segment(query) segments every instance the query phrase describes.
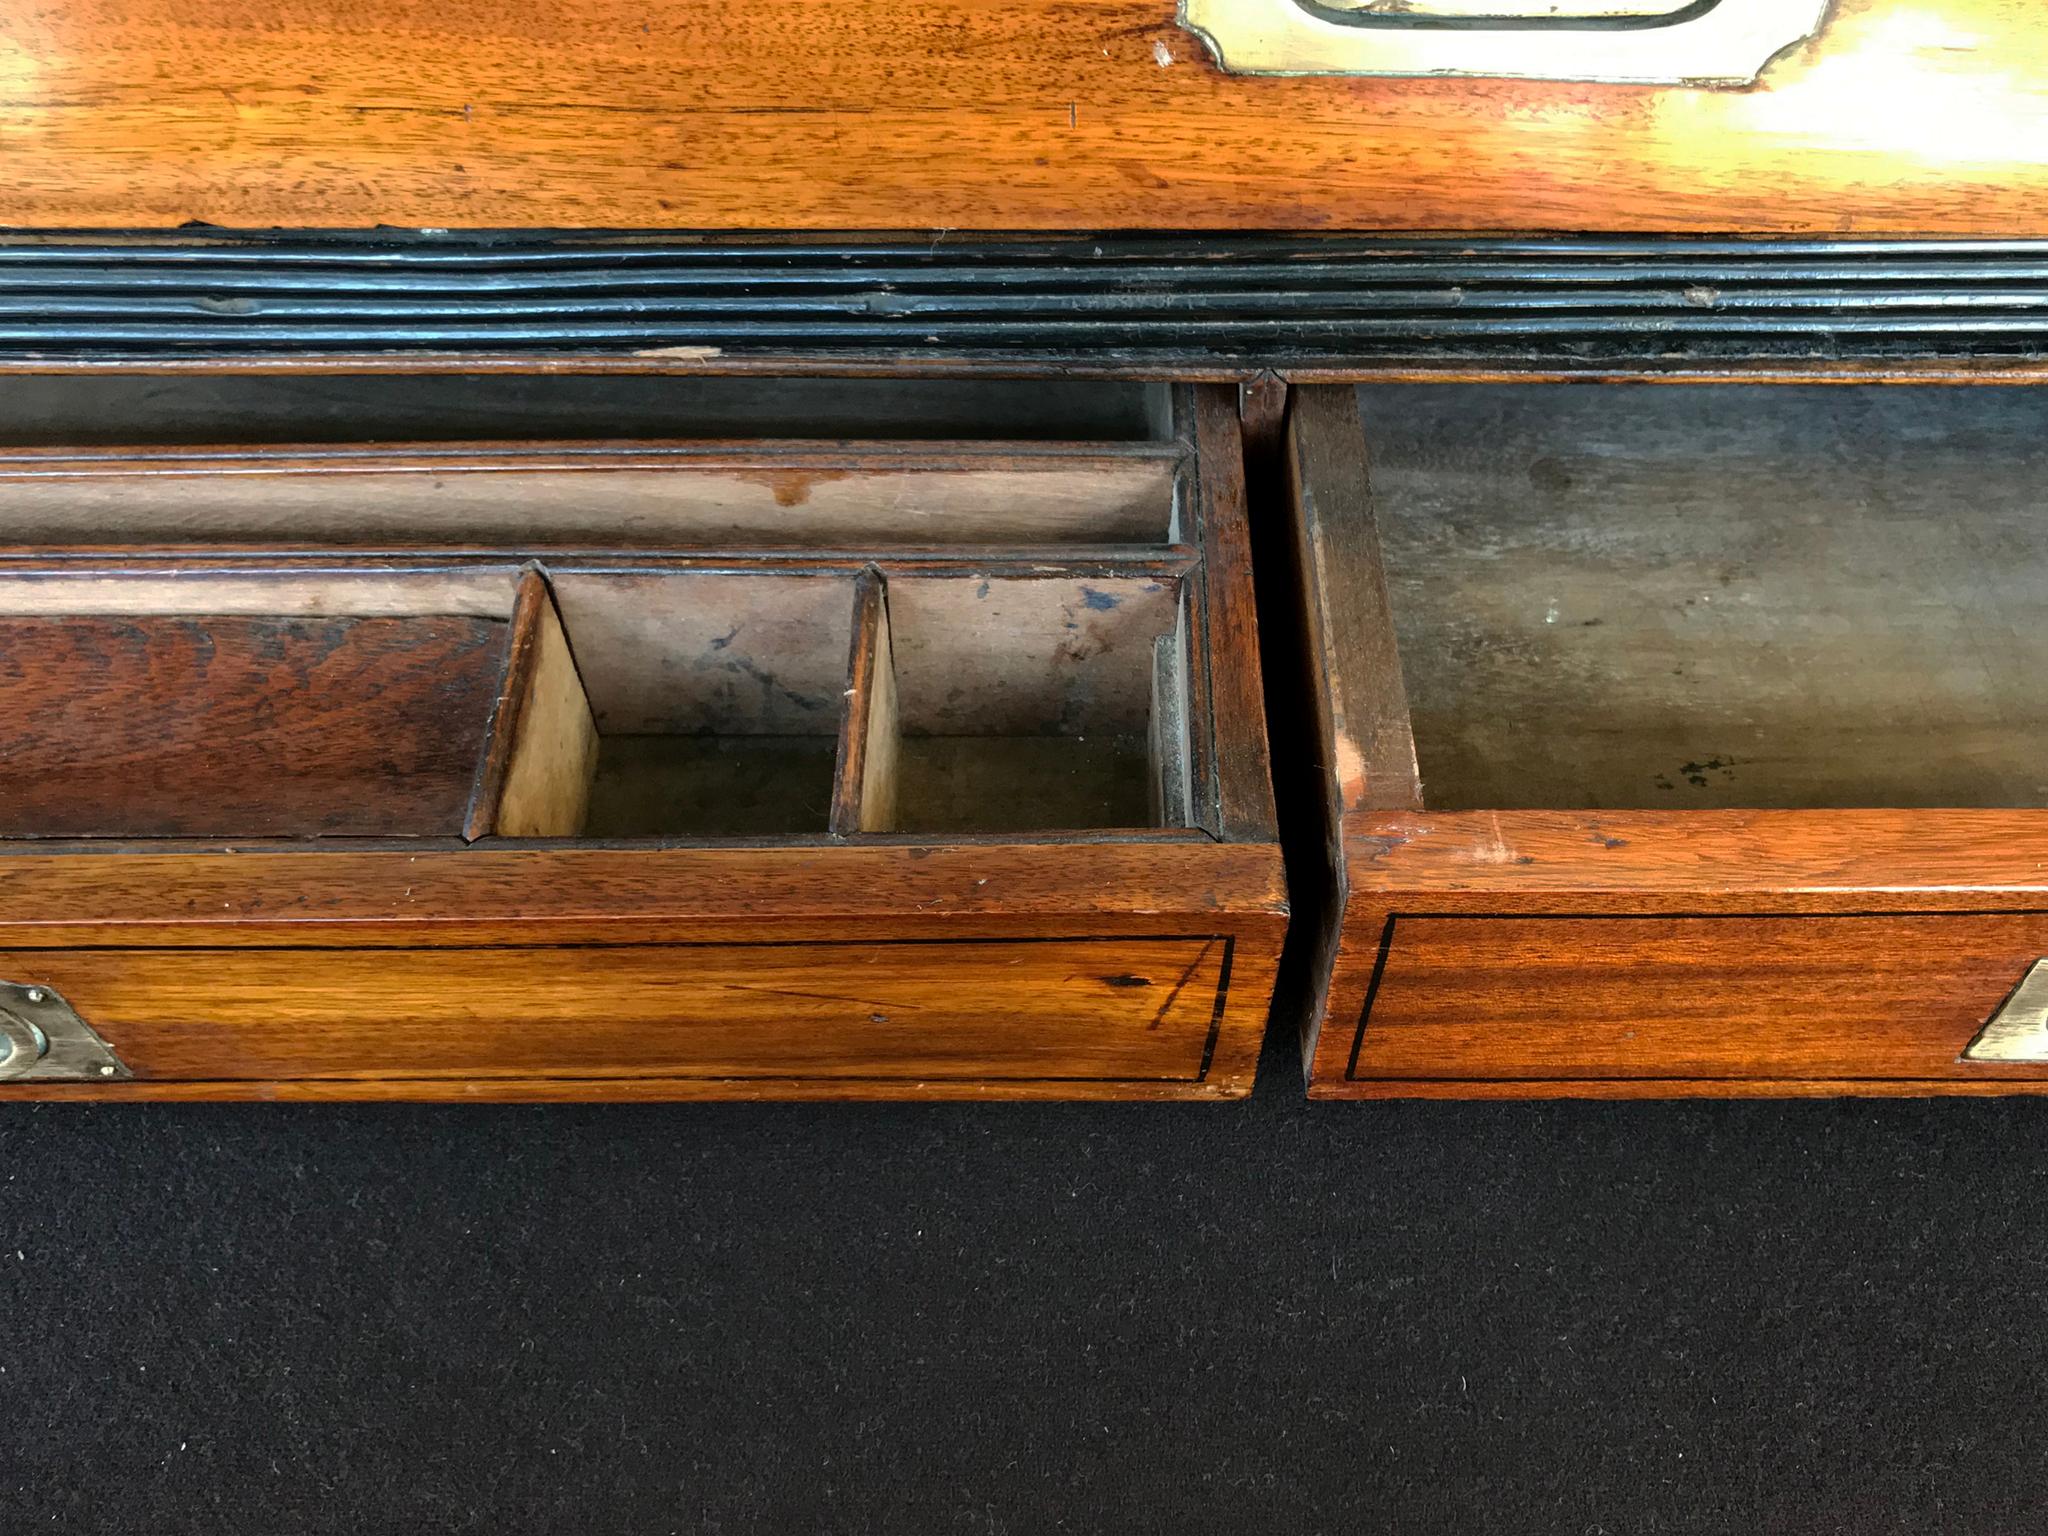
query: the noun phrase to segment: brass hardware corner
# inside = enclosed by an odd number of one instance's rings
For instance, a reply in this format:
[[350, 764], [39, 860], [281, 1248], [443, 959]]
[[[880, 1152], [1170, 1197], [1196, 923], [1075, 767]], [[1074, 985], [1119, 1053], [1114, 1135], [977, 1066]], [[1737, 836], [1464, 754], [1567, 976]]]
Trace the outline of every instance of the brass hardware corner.
[[2048, 957], [2036, 962], [1961, 1055], [1963, 1060], [1979, 1062], [2048, 1063]]
[[103, 1082], [129, 1080], [133, 1075], [108, 1045], [76, 1012], [60, 994], [45, 986], [0, 982], [0, 1083], [80, 1081]]

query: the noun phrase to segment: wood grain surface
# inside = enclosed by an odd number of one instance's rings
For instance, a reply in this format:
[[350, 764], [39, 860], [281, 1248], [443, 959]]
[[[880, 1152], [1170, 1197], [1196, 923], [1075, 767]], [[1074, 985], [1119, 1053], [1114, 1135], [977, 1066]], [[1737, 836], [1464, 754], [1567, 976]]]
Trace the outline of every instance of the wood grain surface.
[[1225, 838], [1256, 840], [1277, 837], [1251, 558], [1244, 445], [1234, 389], [1203, 385], [1192, 392], [1198, 469], [1197, 529], [1206, 578], [1190, 595], [1186, 617], [1192, 638], [1187, 659], [1191, 687], [1208, 692], [1208, 709], [1196, 711], [1190, 734], [1193, 775], [1198, 785], [1213, 780], [1218, 810], [1212, 829]]
[[1555, 906], [1564, 898], [1598, 905], [1658, 899], [1694, 907], [1722, 901], [1739, 904], [1765, 894], [1815, 911], [1848, 898], [1870, 907], [1967, 903], [1983, 896], [2048, 893], [2048, 811], [2035, 809], [1739, 810], [1692, 811], [1358, 812], [1345, 821], [1345, 853], [1354, 880], [1421, 892], [1453, 892], [1478, 902], [1536, 900]]
[[465, 546], [798, 549], [985, 544], [1092, 546], [1165, 543], [1180, 465], [1177, 449], [1149, 444], [1120, 450], [1082, 445], [742, 445], [618, 442], [556, 443], [162, 448], [148, 445], [0, 450], [0, 545], [283, 545], [335, 547], [439, 543]]
[[1824, 1079], [1843, 1093], [1911, 1082], [1924, 1092], [1968, 1091], [1986, 1082], [2048, 1084], [2048, 1067], [1959, 1064], [1956, 1057], [2033, 961], [2048, 953], [2048, 811], [1813, 811], [1360, 813], [1346, 819], [1344, 918], [1317, 1030], [1308, 1032], [1312, 1095], [1385, 1098], [1409, 1082], [1434, 1095], [1444, 1083], [1520, 1084], [1526, 1097], [1550, 1096], [1560, 1083], [1626, 1081], [1637, 1095], [1777, 1092]]
[[0, 759], [0, 836], [37, 838], [222, 836], [230, 838], [443, 835], [460, 832], [476, 784], [492, 713], [504, 679], [510, 630], [506, 622], [472, 617], [0, 617], [0, 688], [11, 721]]
[[1978, 1091], [1987, 1083], [2048, 1085], [2048, 1067], [1960, 1064], [1958, 1055], [2048, 943], [2048, 813], [2033, 811], [1853, 811], [1361, 814], [1347, 824], [1345, 923], [1313, 1056], [1312, 1093], [1330, 1097], [1380, 1097], [1462, 1081], [1535, 1097], [1583, 1091], [1644, 1096], [1800, 1092], [1825, 1081], [1837, 1091]]
[[1331, 1042], [1353, 1052], [1337, 1078], [1630, 1079], [2045, 1079], [2048, 1067], [1962, 1062], [1958, 1056], [2030, 967], [2048, 952], [2048, 897], [2041, 909], [2025, 914], [1970, 912], [1907, 916], [1740, 915], [1605, 918], [1567, 915], [1395, 917], [1361, 1028]]
[[146, 1078], [122, 1085], [5, 1084], [0, 1098], [143, 1097], [583, 1098], [1232, 1097], [1250, 1090], [1287, 915], [1278, 851], [1188, 836], [1145, 843], [827, 846], [741, 849], [445, 848], [408, 853], [20, 854], [0, 861], [0, 975], [58, 986]]
[[1021, 938], [1013, 941], [830, 943], [396, 950], [94, 950], [6, 953], [0, 964], [58, 987], [140, 1078], [225, 1082], [325, 1078], [575, 1078], [844, 1079], [850, 1082], [1023, 1078], [1202, 1083], [1232, 971], [1227, 939], [1199, 935], [1167, 938]]
[[2009, 235], [2048, 234], [2048, 16], [2034, 0], [1838, 0], [1822, 35], [1778, 58], [1754, 88], [1722, 90], [1493, 81], [1230, 78], [1175, 21], [1172, 0], [763, 0], [650, 9], [620, 0], [458, 0], [428, 8], [385, 0], [339, 9], [303, 0], [92, 0], [71, 6], [15, 7], [0, 23], [0, 127], [9, 155], [0, 224], [21, 227], [167, 227], [198, 219], [230, 226], [905, 229], [1201, 228], [1886, 232]]
[[0, 945], [39, 948], [117, 944], [192, 945], [622, 942], [760, 938], [770, 926], [789, 938], [815, 938], [852, 923], [870, 938], [995, 933], [1008, 923], [1036, 933], [1079, 922], [1088, 932], [1140, 932], [1165, 914], [1202, 913], [1208, 923], [1284, 918], [1287, 900], [1277, 849], [1218, 843], [1197, 831], [1128, 840], [1063, 840], [675, 849], [566, 845], [516, 849], [485, 842], [467, 848], [152, 853], [10, 852], [0, 856]]

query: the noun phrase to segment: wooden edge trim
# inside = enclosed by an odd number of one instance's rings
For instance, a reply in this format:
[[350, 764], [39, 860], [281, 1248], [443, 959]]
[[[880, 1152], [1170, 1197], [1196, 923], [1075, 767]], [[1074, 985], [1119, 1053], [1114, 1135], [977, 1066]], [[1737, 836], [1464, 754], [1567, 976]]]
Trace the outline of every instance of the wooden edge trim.
[[596, 775], [599, 739], [590, 703], [551, 593], [544, 589], [528, 690], [517, 723], [509, 772], [503, 789], [494, 833], [504, 837], [575, 837], [582, 832]]
[[2048, 1094], [2048, 1080], [1716, 1078], [1666, 1079], [1430, 1080], [1389, 1078], [1348, 1080], [1319, 1078], [1310, 1083], [1309, 1098], [1320, 1101], [1407, 1100], [1460, 1101], [1485, 1100], [1641, 1100], [1719, 1098], [1818, 1099], [1860, 1097], [1994, 1097]]
[[1177, 608], [1174, 631], [1154, 639], [1148, 733], [1149, 781], [1153, 825], [1165, 828], [1186, 827], [1192, 818], [1189, 788], [1189, 770], [1187, 657], [1189, 648], [1188, 619], [1188, 591], [1184, 588]]
[[1206, 482], [1212, 472], [1202, 430], [1202, 399], [1195, 388], [1180, 388], [1174, 394], [1176, 421], [1196, 446], [1191, 466], [1176, 491], [1175, 541], [1198, 549], [1198, 562], [1182, 582], [1180, 597], [1181, 616], [1191, 638], [1182, 675], [1188, 696], [1190, 815], [1191, 823], [1217, 838], [1222, 836], [1221, 794], [1211, 677], [1213, 662], [1207, 619], [1208, 572], [1203, 534]]
[[2039, 897], [2048, 892], [2048, 810], [1793, 810], [1369, 813], [1353, 818], [1345, 828], [1346, 867], [1354, 904], [1368, 891], [1376, 904], [1423, 910], [1454, 897], [1453, 910], [1546, 912], [1696, 910], [1770, 895], [1817, 907], [1876, 909], [1908, 902], [1983, 902], [1987, 896]]
[[1177, 1101], [1218, 1102], [1245, 1098], [1254, 1086], [1251, 1063], [1242, 1071], [1198, 1081], [1021, 1079], [992, 1080], [899, 1078], [876, 1080], [821, 1078], [761, 1079], [661, 1077], [603, 1078], [486, 1078], [246, 1080], [49, 1083], [13, 1083], [0, 1088], [0, 1102], [339, 1102], [384, 1101], [491, 1104], [510, 1103], [739, 1101]]
[[859, 831], [886, 832], [898, 827], [898, 763], [900, 755], [900, 725], [891, 627], [885, 580], [877, 573], [870, 662], [863, 718], [866, 726], [859, 790]]
[[[417, 593], [410, 605], [389, 607], [393, 616], [453, 613], [498, 618], [507, 613], [502, 597], [482, 579], [502, 573], [515, 592], [522, 569], [503, 547], [379, 550], [285, 547], [261, 553], [238, 543], [231, 552], [124, 545], [76, 548], [0, 544], [0, 577], [37, 577], [45, 587], [64, 582], [83, 584], [108, 576], [173, 577], [195, 582], [211, 577], [326, 579], [368, 590], [387, 583], [392, 591]], [[1197, 569], [1200, 553], [1184, 546], [1108, 546], [1081, 556], [1072, 545], [1010, 547], [964, 544], [868, 558], [857, 552], [794, 550], [678, 553], [634, 548], [576, 548], [544, 557], [548, 577], [703, 572], [722, 575], [856, 576], [871, 567], [891, 577], [971, 575], [1000, 581], [1121, 579], [1149, 579], [1179, 588]], [[473, 577], [477, 595], [450, 609], [450, 588], [433, 586], [435, 578]], [[17, 600], [11, 611], [55, 615], [68, 611], [50, 602], [34, 609]], [[268, 612], [257, 602], [238, 611]], [[252, 580], [245, 589], [255, 591], [265, 583]]]
[[1191, 611], [1190, 740], [1198, 746], [1207, 737], [1210, 750], [1194, 752], [1197, 784], [1206, 772], [1213, 787], [1217, 821], [1212, 829], [1225, 840], [1274, 841], [1278, 836], [1252, 575], [1244, 449], [1236, 389], [1223, 386], [1198, 386], [1193, 392], [1197, 458], [1195, 485], [1196, 538], [1202, 554], [1202, 579]]
[[894, 830], [896, 820], [896, 769], [899, 739], [893, 654], [885, 577], [872, 565], [857, 578], [847, 686], [844, 696], [829, 830], [838, 835]]
[[1313, 1079], [1315, 1057], [1330, 1008], [1350, 890], [1344, 818], [1362, 805], [1383, 801], [1417, 811], [1421, 806], [1419, 773], [1371, 492], [1369, 451], [1354, 389], [1347, 384], [1290, 389], [1279, 447], [1284, 476], [1288, 602], [1296, 610], [1297, 644], [1304, 674], [1301, 689], [1315, 761], [1316, 825], [1296, 842], [1296, 860], [1314, 860], [1318, 892], [1328, 908], [1321, 923], [1300, 940], [1302, 975], [1298, 983], [1299, 1035], [1304, 1071]]
[[537, 569], [527, 568], [520, 577], [511, 620], [511, 639], [499, 696], [494, 706], [462, 831], [465, 840], [473, 841], [495, 829], [518, 726], [531, 687], [543, 606], [551, 606], [544, 578]]
[[[59, 945], [294, 943], [373, 941], [379, 932], [410, 942], [565, 939], [571, 931], [628, 940], [643, 932], [814, 931], [798, 925], [858, 918], [872, 931], [970, 932], [972, 923], [1084, 918], [1120, 933], [1153, 929], [1173, 913], [1202, 913], [1206, 922], [1280, 920], [1288, 910], [1277, 848], [1183, 837], [1071, 843], [821, 843], [804, 847], [612, 848], [575, 843], [509, 849], [489, 840], [466, 849], [172, 853], [25, 853], [0, 856], [0, 944]], [[280, 889], [294, 893], [288, 909], [274, 901]]]
[[363, 475], [494, 473], [579, 473], [654, 470], [712, 473], [789, 468], [972, 476], [993, 473], [1089, 474], [1127, 469], [1171, 476], [1185, 457], [1180, 443], [1141, 440], [1055, 441], [976, 439], [835, 441], [723, 437], [699, 439], [551, 439], [524, 442], [432, 439], [369, 444], [263, 443], [0, 446], [0, 479], [105, 477]]
[[1372, 491], [1369, 447], [1354, 388], [1339, 385], [1297, 389], [1289, 422], [1291, 488], [1304, 539], [1308, 595], [1326, 662], [1334, 760], [1330, 766], [1343, 813], [1372, 809], [1421, 810], [1423, 799], [1412, 724]]

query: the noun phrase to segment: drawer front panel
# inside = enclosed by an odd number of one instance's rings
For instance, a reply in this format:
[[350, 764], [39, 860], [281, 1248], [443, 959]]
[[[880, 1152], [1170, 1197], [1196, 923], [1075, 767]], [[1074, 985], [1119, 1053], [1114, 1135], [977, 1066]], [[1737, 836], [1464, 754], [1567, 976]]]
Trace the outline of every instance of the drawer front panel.
[[1396, 916], [1387, 922], [1364, 1010], [1351, 1037], [1347, 1080], [1559, 1081], [1572, 1079], [1978, 1081], [2048, 1078], [2048, 1066], [1962, 1062], [1962, 1051], [2048, 949], [2048, 913], [1947, 912], [1873, 915], [1553, 916]]
[[139, 1083], [667, 1078], [913, 1082], [926, 1080], [1201, 1083], [1207, 1076], [1230, 982], [1232, 942], [1226, 935], [1065, 937], [845, 943], [784, 942], [425, 949], [98, 949], [0, 952], [7, 978], [55, 988], [111, 1046]]

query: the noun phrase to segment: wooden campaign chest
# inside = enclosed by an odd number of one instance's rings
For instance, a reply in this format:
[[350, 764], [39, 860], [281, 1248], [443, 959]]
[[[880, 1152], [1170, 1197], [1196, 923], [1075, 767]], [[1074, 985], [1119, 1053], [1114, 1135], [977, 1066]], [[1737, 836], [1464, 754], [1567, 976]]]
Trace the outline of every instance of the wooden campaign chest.
[[10, 16], [0, 243], [0, 674], [16, 723], [0, 771], [0, 1097], [1228, 1097], [1248, 1090], [1273, 997], [1319, 1096], [2021, 1091], [2048, 1079], [2048, 783], [2040, 775], [2043, 589], [2027, 410], [2048, 373], [2048, 23], [2021, 0], [1101, 0], [1080, 4], [764, 0], [655, 10], [610, 0], [333, 7], [145, 0]]

